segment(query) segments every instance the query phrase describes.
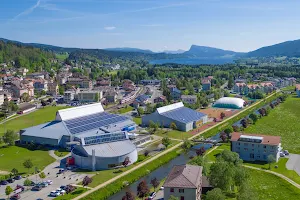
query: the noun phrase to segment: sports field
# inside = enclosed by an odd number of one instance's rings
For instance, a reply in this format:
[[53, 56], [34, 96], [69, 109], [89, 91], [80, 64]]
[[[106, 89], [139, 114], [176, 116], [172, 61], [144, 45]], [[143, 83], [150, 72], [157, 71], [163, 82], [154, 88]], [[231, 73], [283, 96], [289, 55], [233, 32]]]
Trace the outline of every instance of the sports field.
[[5, 123], [0, 125], [0, 137], [4, 134], [6, 130], [13, 130], [18, 131], [24, 128], [27, 128], [33, 126], [50, 121], [54, 120], [55, 118], [56, 113], [58, 110], [67, 108], [68, 107], [54, 106], [50, 106], [48, 107], [42, 108], [29, 114], [13, 119]]
[[289, 97], [286, 101], [271, 111], [269, 115], [258, 120], [255, 125], [252, 125], [245, 129], [244, 132], [257, 134], [274, 135], [281, 136], [281, 140], [283, 148], [288, 150], [292, 153], [300, 154], [300, 125], [299, 121], [300, 117], [300, 98], [294, 97]]

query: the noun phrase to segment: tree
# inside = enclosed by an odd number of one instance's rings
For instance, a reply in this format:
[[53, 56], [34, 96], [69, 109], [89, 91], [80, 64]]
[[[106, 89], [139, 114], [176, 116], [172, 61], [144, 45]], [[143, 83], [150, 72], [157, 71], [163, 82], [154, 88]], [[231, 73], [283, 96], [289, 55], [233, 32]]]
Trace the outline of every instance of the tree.
[[146, 196], [147, 196], [150, 191], [147, 184], [145, 180], [144, 180], [140, 182], [137, 187], [137, 196], [141, 198], [145, 197]]
[[131, 161], [130, 160], [128, 156], [127, 156], [123, 162], [124, 163], [122, 163], [124, 167], [128, 166], [128, 163], [129, 165]]
[[159, 124], [158, 123], [154, 123], [151, 119], [149, 122], [149, 124], [150, 132], [153, 133], [154, 133], [158, 130], [159, 126]]
[[67, 185], [65, 189], [66, 193], [68, 194], [72, 192], [76, 189], [76, 187], [72, 185]]
[[18, 170], [15, 168], [14, 167], [11, 171], [11, 173], [15, 176], [18, 174]]
[[244, 118], [241, 120], [242, 127], [243, 126], [245, 128], [249, 127], [248, 126], [248, 120]]
[[144, 112], [143, 108], [139, 107], [140, 108], [137, 108], [138, 115], [140, 116], [144, 114]]
[[271, 169], [271, 164], [275, 163], [276, 161], [276, 157], [275, 159], [274, 155], [269, 155], [267, 158], [268, 163], [269, 165], [269, 169]]
[[151, 183], [154, 189], [154, 191], [155, 191], [157, 187], [158, 187], [160, 182], [158, 180], [155, 176], [152, 180], [151, 178]]
[[45, 173], [43, 172], [42, 171], [39, 175], [39, 176], [42, 180], [43, 182], [43, 179], [47, 178], [46, 177]]
[[42, 100], [41, 101], [41, 104], [44, 108], [47, 104], [46, 101]]
[[210, 168], [209, 181], [212, 186], [216, 188], [219, 188], [223, 190], [227, 190], [233, 185], [234, 181], [233, 176], [234, 178], [234, 165], [231, 164], [227, 162], [217, 160], [217, 162], [213, 163]]
[[192, 145], [190, 140], [187, 139], [186, 138], [181, 146], [184, 152], [187, 153], [189, 149], [190, 149]]
[[203, 168], [203, 175], [207, 176], [209, 171], [209, 167], [210, 167], [208, 164], [206, 157], [198, 156], [196, 157], [194, 157], [191, 161], [190, 159], [189, 164], [194, 165], [202, 166]]
[[54, 102], [53, 101], [53, 98], [49, 98], [47, 101], [50, 103]]
[[205, 199], [208, 200], [225, 200], [226, 197], [225, 196], [220, 188], [216, 188], [212, 190], [207, 192], [206, 197]]
[[220, 117], [222, 119], [224, 119], [226, 116], [227, 115], [223, 112], [221, 112]]
[[23, 93], [21, 96], [21, 100], [24, 102], [28, 102], [30, 99], [30, 97], [28, 93]]
[[230, 134], [231, 133], [235, 130], [233, 130], [233, 127], [228, 127], [230, 128], [226, 128], [224, 131], [229, 138]]
[[249, 116], [250, 119], [252, 119], [254, 124], [257, 122], [258, 118], [257, 114], [253, 113], [252, 112]]
[[64, 95], [64, 87], [60, 86], [59, 87], [59, 93], [60, 95]]
[[134, 200], [135, 199], [135, 195], [132, 193], [134, 192], [128, 191], [126, 193], [122, 198], [122, 200]]
[[246, 168], [244, 168], [240, 166], [235, 168], [235, 172], [234, 179], [235, 185], [239, 187], [243, 185], [243, 183], [244, 183], [248, 180], [249, 176], [249, 175], [245, 169]]
[[179, 198], [172, 195], [171, 195], [169, 199], [167, 200], [179, 200]]
[[16, 145], [15, 144], [15, 142], [18, 138], [19, 137], [18, 134], [17, 134], [12, 130], [7, 130], [4, 134], [3, 138], [2, 138], [4, 143], [9, 145], [10, 146]]
[[239, 166], [242, 162], [243, 161], [239, 158], [239, 154], [236, 153], [226, 149], [224, 150], [220, 154], [217, 159], [223, 161], [234, 164], [235, 166]]
[[28, 169], [28, 174], [29, 172], [29, 168], [30, 170], [33, 166], [33, 164], [31, 160], [29, 159], [28, 159], [24, 161], [23, 166]]
[[223, 131], [220, 135], [220, 139], [224, 142], [226, 142], [227, 138], [228, 138], [226, 133], [224, 132]]
[[237, 200], [256, 200], [258, 199], [256, 194], [253, 190], [251, 186], [251, 185], [248, 184], [248, 182], [244, 182], [240, 187], [240, 188], [239, 192], [237, 196]]
[[95, 102], [99, 102], [99, 93], [96, 93], [95, 96]]
[[82, 182], [83, 187], [85, 187], [89, 185], [91, 182], [92, 184], [92, 178], [88, 177], [90, 176], [85, 176]]
[[27, 178], [28, 179], [25, 179], [23, 184], [25, 185], [23, 186], [31, 186], [32, 182], [32, 181]]
[[162, 140], [162, 144], [167, 148], [171, 143], [171, 142], [170, 138], [166, 137], [165, 136]]
[[197, 157], [198, 156], [203, 156], [204, 155], [206, 151], [204, 147], [202, 145], [202, 147], [196, 150]]
[[146, 158], [149, 154], [149, 151], [147, 150], [144, 151], [144, 155]]
[[175, 130], [177, 130], [177, 127], [175, 123], [173, 121], [170, 125], [170, 129]]
[[5, 190], [5, 193], [8, 197], [9, 199], [9, 195], [13, 192], [13, 189], [9, 186], [7, 186]]

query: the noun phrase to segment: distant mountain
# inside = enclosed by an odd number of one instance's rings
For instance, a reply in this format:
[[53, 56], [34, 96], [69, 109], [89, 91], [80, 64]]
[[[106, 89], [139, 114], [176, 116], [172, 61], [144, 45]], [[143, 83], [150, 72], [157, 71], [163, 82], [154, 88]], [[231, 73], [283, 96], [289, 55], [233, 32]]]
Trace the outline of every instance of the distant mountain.
[[107, 48], [103, 50], [113, 51], [126, 52], [134, 52], [145, 53], [151, 54], [155, 53], [150, 50], [146, 50], [137, 48], [124, 47], [120, 47], [122, 48]]
[[247, 57], [262, 57], [281, 56], [287, 56], [291, 57], [296, 56], [294, 57], [300, 56], [300, 40], [296, 40], [292, 41], [288, 41], [281, 43], [269, 46], [263, 47], [254, 51], [247, 53]]
[[62, 52], [67, 52], [69, 53], [77, 50], [80, 48], [72, 48], [60, 47], [51, 45], [35, 43], [23, 43], [18, 41], [10, 40], [2, 38], [0, 38], [0, 41], [2, 41], [6, 43], [9, 42], [15, 44], [19, 44], [24, 46], [28, 46], [38, 48], [47, 51], [51, 51], [59, 53]]
[[162, 51], [165, 53], [170, 54], [181, 54], [185, 52], [185, 50], [180, 49], [178, 50], [173, 50], [175, 51], [169, 50]]
[[234, 57], [242, 55], [243, 53], [236, 52], [232, 51], [215, 48], [204, 46], [202, 46], [192, 45], [189, 50], [183, 53], [184, 54], [190, 57], [201, 58], [208, 58], [227, 57]]

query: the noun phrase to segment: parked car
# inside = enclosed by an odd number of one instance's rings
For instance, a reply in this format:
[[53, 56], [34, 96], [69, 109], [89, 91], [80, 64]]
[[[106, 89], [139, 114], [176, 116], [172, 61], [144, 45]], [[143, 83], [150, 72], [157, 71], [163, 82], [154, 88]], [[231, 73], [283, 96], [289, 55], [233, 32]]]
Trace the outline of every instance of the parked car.
[[52, 182], [54, 181], [50, 180], [45, 181], [49, 184], [47, 185], [52, 185], [54, 183]]
[[21, 198], [22, 197], [18, 194], [15, 194], [9, 198], [12, 200], [17, 200]]
[[20, 191], [24, 191], [25, 189], [23, 186], [19, 185], [17, 185], [14, 190], [15, 191], [16, 191], [20, 189], [22, 190]]
[[39, 185], [34, 186], [31, 190], [34, 191], [38, 191], [42, 190], [43, 187]]
[[0, 182], [1, 185], [5, 185], [10, 184], [5, 180], [4, 180]]
[[163, 185], [161, 188], [160, 186], [160, 190], [164, 190], [164, 189]]
[[58, 175], [59, 174], [60, 174], [64, 172], [66, 170], [62, 169], [59, 169]]
[[59, 193], [63, 190], [61, 188], [57, 188], [56, 191], [56, 192], [60, 192]]
[[11, 178], [7, 180], [9, 183], [13, 183], [15, 180]]
[[285, 157], [285, 154], [282, 152], [280, 152], [280, 157]]
[[67, 186], [62, 186], [60, 187], [62, 190], [66, 190]]
[[65, 190], [61, 190], [60, 193], [60, 195], [62, 195], [66, 194], [66, 191]]
[[42, 186], [44, 188], [48, 186], [49, 184], [47, 182], [43, 182], [38, 185]]
[[284, 150], [283, 152], [285, 155], [289, 155], [289, 154], [288, 150]]
[[55, 197], [59, 196], [61, 194], [59, 192], [55, 191], [51, 191], [50, 194], [50, 196]]
[[156, 197], [156, 192], [152, 192], [148, 198], [150, 200], [154, 199], [155, 195]]
[[22, 176], [18, 175], [19, 176], [15, 176], [14, 179], [17, 180], [21, 180], [22, 178]]

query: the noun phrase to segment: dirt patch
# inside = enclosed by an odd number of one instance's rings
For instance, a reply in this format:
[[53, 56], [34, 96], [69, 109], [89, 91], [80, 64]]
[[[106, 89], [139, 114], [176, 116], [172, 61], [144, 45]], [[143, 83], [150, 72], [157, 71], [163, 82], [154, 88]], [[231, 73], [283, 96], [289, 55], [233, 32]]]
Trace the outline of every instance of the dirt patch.
[[0, 169], [0, 175], [6, 175], [11, 173], [6, 171], [1, 171]]
[[208, 108], [204, 109], [201, 109], [197, 111], [207, 114], [209, 118], [215, 118], [220, 119], [220, 116], [222, 112], [224, 112], [227, 118], [228, 117], [229, 117], [240, 111], [240, 110], [231, 109], [217, 108]]

